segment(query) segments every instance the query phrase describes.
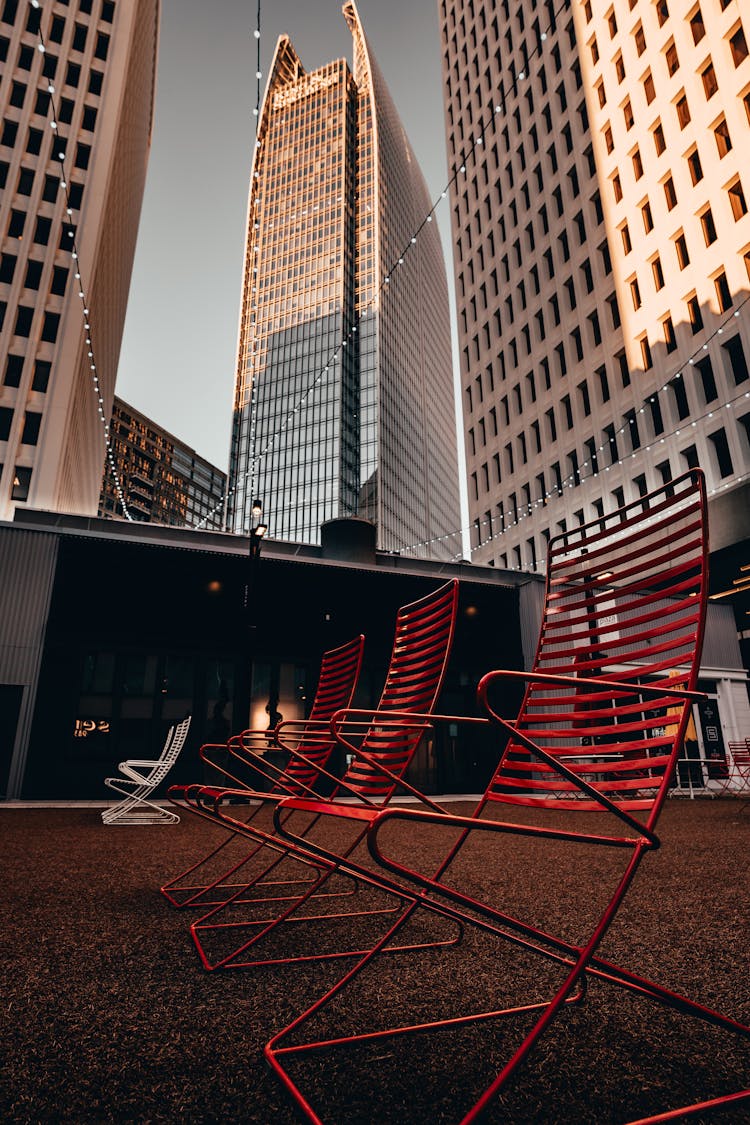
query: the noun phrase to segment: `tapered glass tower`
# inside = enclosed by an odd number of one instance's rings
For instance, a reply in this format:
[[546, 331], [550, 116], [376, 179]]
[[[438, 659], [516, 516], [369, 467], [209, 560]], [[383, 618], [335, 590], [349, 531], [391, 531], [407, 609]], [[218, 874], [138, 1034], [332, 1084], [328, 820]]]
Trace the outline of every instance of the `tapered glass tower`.
[[376, 523], [379, 547], [429, 557], [450, 557], [460, 552], [458, 483], [448, 298], [444, 260], [427, 189], [394, 105], [366, 41], [354, 3], [342, 9], [354, 37], [354, 70], [342, 58], [307, 74], [287, 36], [279, 39], [262, 105], [250, 187], [231, 456], [228, 526], [238, 533], [246, 529], [253, 497], [262, 497], [271, 537], [317, 543], [321, 522], [355, 514]]

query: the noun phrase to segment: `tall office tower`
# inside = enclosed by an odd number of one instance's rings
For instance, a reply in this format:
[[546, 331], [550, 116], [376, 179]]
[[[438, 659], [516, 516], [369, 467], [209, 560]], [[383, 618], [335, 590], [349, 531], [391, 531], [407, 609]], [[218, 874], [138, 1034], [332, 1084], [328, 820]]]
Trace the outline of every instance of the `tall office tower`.
[[261, 111], [250, 189], [230, 471], [229, 528], [241, 533], [247, 526], [253, 497], [261, 498], [271, 537], [318, 543], [320, 524], [332, 518], [359, 515], [375, 522], [380, 548], [443, 558], [460, 553], [460, 525], [451, 349], [445, 267], [436, 224], [426, 220], [432, 203], [384, 80], [365, 38], [354, 3], [343, 6], [354, 44], [354, 74], [342, 58], [307, 74], [287, 36], [277, 44]]
[[159, 13], [159, 0], [78, 0], [74, 3], [52, 0], [36, 7], [24, 0], [2, 0], [0, 15], [0, 56], [2, 60], [0, 158], [2, 260], [0, 270], [0, 518], [11, 518], [16, 505], [96, 515], [105, 453], [104, 419], [109, 420], [151, 136]]
[[[144, 522], [220, 530], [223, 525], [223, 500], [226, 490], [226, 474], [202, 457], [157, 423], [115, 395], [110, 426], [112, 452], [117, 472], [117, 479], [129, 513], [133, 519]], [[118, 494], [114, 477], [108, 463], [105, 467], [98, 513], [105, 518], [125, 518], [122, 502]]]
[[696, 464], [707, 472], [714, 549], [750, 537], [750, 380], [750, 239], [748, 147], [750, 142], [750, 13], [739, 0], [471, 0], [440, 0], [449, 164], [467, 167], [451, 195], [473, 560], [528, 570], [542, 565], [549, 536], [633, 499]]

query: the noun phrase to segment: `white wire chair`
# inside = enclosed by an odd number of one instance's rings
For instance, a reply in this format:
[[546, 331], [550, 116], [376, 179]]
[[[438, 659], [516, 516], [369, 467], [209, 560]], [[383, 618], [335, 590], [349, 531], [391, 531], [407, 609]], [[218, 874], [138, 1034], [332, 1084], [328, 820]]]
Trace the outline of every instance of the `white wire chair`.
[[155, 760], [144, 760], [132, 759], [120, 763], [118, 767], [122, 776], [104, 778], [104, 782], [109, 788], [122, 795], [122, 800], [117, 804], [104, 810], [102, 814], [103, 823], [109, 825], [145, 825], [178, 823], [180, 819], [178, 814], [148, 799], [173, 766], [185, 743], [192, 716], [188, 717], [169, 729], [161, 756]]

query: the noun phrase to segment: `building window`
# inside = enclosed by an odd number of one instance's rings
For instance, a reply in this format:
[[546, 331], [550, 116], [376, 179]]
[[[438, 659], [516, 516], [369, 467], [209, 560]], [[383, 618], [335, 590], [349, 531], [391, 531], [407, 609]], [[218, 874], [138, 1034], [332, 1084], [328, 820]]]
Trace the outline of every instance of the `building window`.
[[705, 26], [700, 8], [699, 7], [690, 19], [690, 26], [694, 43], [696, 45], [701, 41], [705, 34]]
[[51, 362], [43, 360], [36, 360], [35, 362], [32, 386], [32, 390], [42, 393], [47, 391], [51, 370]]
[[738, 385], [747, 380], [749, 376], [748, 367], [741, 340], [738, 334], [722, 345], [724, 354], [728, 360], [730, 368], [735, 384]]
[[714, 279], [714, 283], [719, 310], [724, 313], [732, 306], [733, 302], [725, 272], [723, 271]]
[[14, 475], [13, 486], [11, 494], [11, 499], [17, 501], [24, 501], [28, 499], [32, 470], [30, 467], [16, 466], [14, 470]]
[[38, 155], [41, 150], [42, 140], [43, 134], [40, 130], [30, 127], [28, 131], [26, 150], [30, 155]]
[[13, 419], [14, 410], [9, 407], [0, 407], [0, 441], [8, 441]]
[[85, 47], [87, 32], [86, 25], [76, 24], [75, 27], [72, 44], [72, 49], [78, 51], [84, 51]]
[[606, 16], [610, 37], [610, 38], [614, 38], [617, 33], [617, 23], [614, 9], [610, 9], [610, 13]]
[[715, 400], [718, 396], [718, 392], [710, 358], [706, 358], [698, 362], [696, 366], [701, 376], [705, 403], [708, 404]]
[[652, 366], [652, 358], [650, 346], [647, 337], [645, 336], [640, 339], [639, 343], [641, 352], [642, 363], [644, 370], [650, 370]]
[[678, 264], [681, 271], [689, 265], [690, 260], [688, 252], [686, 240], [683, 232], [681, 232], [674, 241]]
[[713, 65], [710, 61], [701, 73], [705, 95], [707, 100], [714, 96], [718, 90], [718, 83]]
[[45, 311], [41, 337], [43, 341], [52, 343], [56, 342], [59, 326], [60, 318], [60, 314], [47, 311]]
[[708, 436], [709, 440], [712, 444], [718, 465], [719, 474], [723, 479], [732, 475], [734, 470], [725, 430], [721, 428]]
[[3, 253], [0, 259], [0, 281], [10, 285], [12, 282], [18, 258], [14, 255]]
[[627, 98], [622, 108], [626, 130], [630, 130], [634, 124], [634, 116], [630, 99]]
[[614, 143], [612, 131], [610, 126], [608, 123], [604, 128], [603, 132], [606, 148], [608, 153], [611, 154], [614, 148]]
[[719, 157], [722, 158], [728, 154], [732, 148], [732, 144], [726, 120], [722, 117], [714, 128], [714, 135], [716, 142]]
[[657, 156], [662, 154], [666, 148], [666, 143], [661, 122], [658, 122], [654, 128], [653, 133], [654, 143]]
[[651, 104], [655, 97], [655, 87], [652, 74], [648, 71], [643, 80], [643, 84], [644, 92], [647, 104]]
[[653, 229], [653, 221], [650, 204], [647, 200], [641, 207], [641, 212], [645, 231], [648, 235]]
[[684, 130], [691, 118], [689, 106], [684, 92], [678, 99], [675, 106], [678, 122], [681, 130]]
[[661, 28], [669, 17], [669, 15], [667, 0], [657, 0], [655, 7], [658, 21]]
[[622, 200], [623, 196], [622, 188], [619, 173], [616, 172], [612, 178], [612, 184], [615, 201], [618, 202]]
[[632, 155], [632, 159], [634, 172], [634, 177], [636, 181], [642, 177], [644, 172], [642, 159], [641, 156], [640, 151], [637, 147]]
[[38, 290], [41, 279], [43, 262], [32, 259], [28, 259], [26, 274], [24, 281], [24, 287], [31, 290]]
[[620, 229], [623, 244], [623, 248], [625, 255], [629, 254], [632, 250], [632, 244], [630, 236], [628, 223], [626, 221]]
[[674, 397], [678, 419], [681, 421], [685, 420], [690, 414], [690, 409], [684, 384], [684, 380], [678, 375], [667, 384], [672, 392]]
[[667, 317], [662, 321], [662, 325], [667, 354], [676, 350], [677, 344], [673, 322], [671, 317]]
[[17, 309], [16, 320], [14, 331], [15, 335], [28, 338], [30, 335], [34, 311], [33, 307], [19, 305]]
[[747, 206], [741, 183], [739, 177], [734, 183], [729, 186], [728, 193], [730, 204], [735, 221], [739, 221], [747, 212]]
[[694, 335], [703, 329], [703, 319], [699, 301], [696, 294], [694, 294], [688, 298], [687, 303], [688, 314], [691, 330]]
[[699, 460], [696, 446], [694, 444], [689, 446], [679, 454], [685, 463], [686, 469], [692, 469], [699, 468]]
[[698, 150], [695, 148], [687, 155], [687, 161], [692, 183], [696, 185], [703, 177], [702, 167]]
[[26, 411], [21, 439], [21, 444], [34, 446], [37, 445], [42, 416], [40, 412]]
[[668, 176], [663, 185], [667, 207], [668, 210], [672, 210], [677, 204], [677, 198], [673, 180], [671, 176]]
[[638, 55], [641, 56], [646, 49], [646, 40], [642, 25], [639, 23], [635, 29], [634, 34], [634, 39]]
[[665, 282], [661, 260], [659, 254], [652, 260], [651, 264], [655, 288], [658, 291], [664, 287]]
[[602, 403], [609, 401], [610, 393], [606, 367], [603, 365], [596, 369], [596, 374], [599, 380], [601, 399]]
[[107, 59], [110, 37], [103, 33], [99, 33], [97, 37], [97, 42], [95, 52], [94, 51], [95, 57], [103, 61]]
[[33, 239], [35, 243], [42, 245], [47, 245], [49, 241], [49, 237], [51, 228], [51, 220], [43, 216], [37, 218]]
[[91, 154], [91, 146], [82, 143], [78, 143], [77, 148], [75, 162], [76, 167], [84, 170], [88, 168]]
[[700, 215], [700, 220], [705, 242], [707, 246], [711, 245], [717, 238], [717, 234], [711, 208], [707, 207]]
[[52, 281], [50, 287], [50, 292], [55, 295], [64, 296], [68, 277], [69, 271], [66, 267], [54, 266]]
[[4, 377], [4, 385], [11, 387], [16, 387], [20, 386], [24, 357], [20, 355], [9, 354], [7, 358], [6, 367]]
[[737, 30], [731, 37], [729, 41], [730, 50], [735, 67], [739, 67], [744, 60], [748, 57], [748, 46], [742, 25], [740, 25]]
[[667, 69], [669, 76], [673, 76], [679, 68], [679, 61], [676, 48], [673, 40], [668, 45], [665, 52], [665, 58]]
[[629, 282], [629, 285], [633, 306], [636, 311], [641, 307], [642, 303], [640, 291], [637, 277], [633, 277]]

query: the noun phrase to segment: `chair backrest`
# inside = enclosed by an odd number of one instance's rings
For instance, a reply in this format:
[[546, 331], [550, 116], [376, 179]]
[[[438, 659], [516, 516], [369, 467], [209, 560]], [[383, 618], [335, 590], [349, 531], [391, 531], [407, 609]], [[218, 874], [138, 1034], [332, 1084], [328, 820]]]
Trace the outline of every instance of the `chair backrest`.
[[164, 778], [172, 767], [184, 745], [187, 737], [191, 721], [191, 715], [169, 729], [161, 755], [157, 764], [149, 775], [149, 783], [154, 786]]
[[685, 732], [690, 704], [673, 696], [639, 692], [639, 685], [694, 690], [697, 682], [706, 610], [707, 578], [706, 498], [702, 472], [695, 470], [616, 512], [550, 540], [545, 605], [534, 669], [540, 673], [627, 682], [627, 689], [581, 685], [575, 688], [530, 682], [522, 703], [516, 727], [595, 791], [588, 794], [554, 767], [543, 762], [514, 736], [508, 743], [487, 794], [487, 799], [530, 806], [600, 810], [606, 806], [595, 797], [600, 793], [624, 811], [651, 810], [653, 824], [664, 799]]
[[[443, 682], [454, 636], [458, 599], [458, 581], [451, 580], [432, 593], [398, 610], [392, 653], [384, 687], [377, 709], [378, 713], [397, 712], [429, 714], [435, 707]], [[360, 748], [398, 776], [403, 776], [426, 729], [418, 723], [401, 725], [391, 724], [378, 726], [375, 721], [366, 732]], [[355, 758], [342, 777], [345, 786], [334, 792], [344, 796], [353, 789], [370, 799], [385, 800], [393, 793], [396, 785], [366, 762]]]
[[[336, 743], [329, 730], [322, 732], [320, 724], [328, 724], [335, 712], [350, 705], [361, 669], [365, 637], [361, 634], [345, 644], [324, 653], [315, 697], [308, 721], [308, 732], [304, 732], [294, 749], [319, 766], [324, 768]], [[310, 766], [292, 755], [285, 769], [285, 783], [277, 782], [272, 788], [272, 792], [301, 795], [315, 789], [320, 775]]]

